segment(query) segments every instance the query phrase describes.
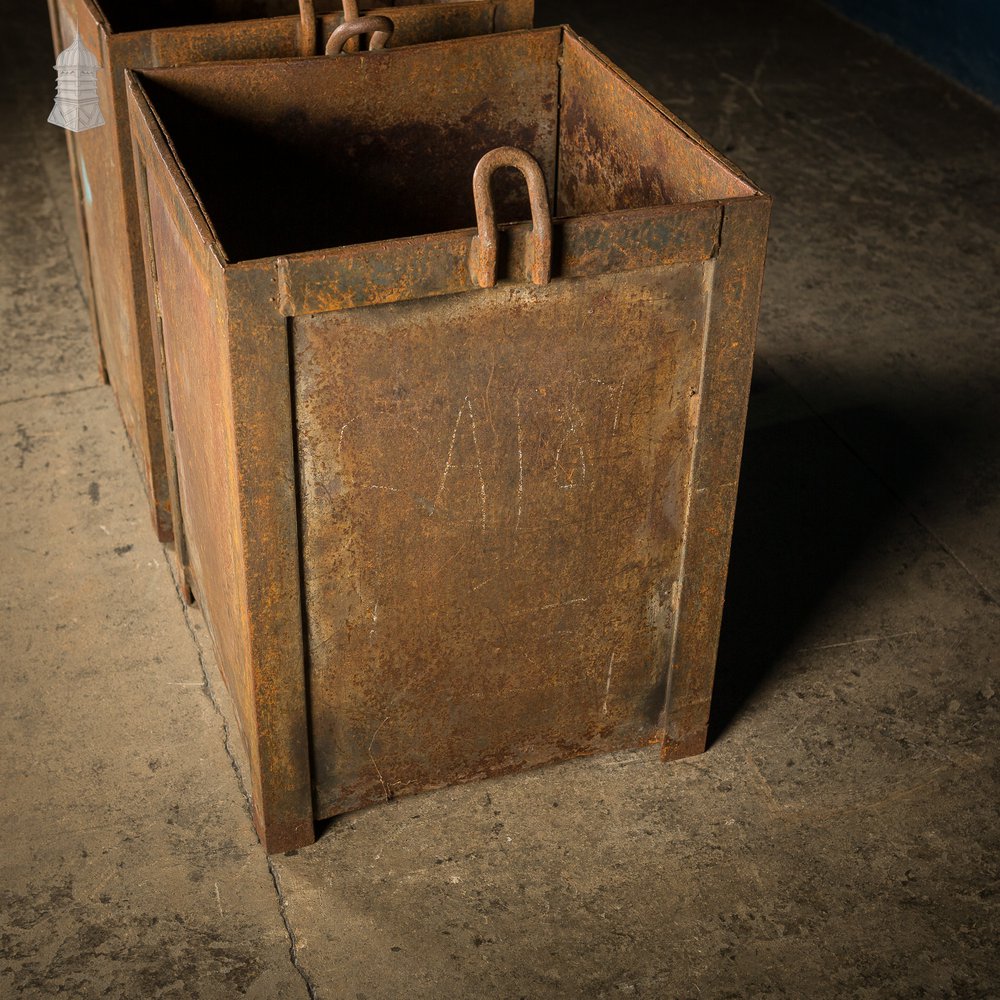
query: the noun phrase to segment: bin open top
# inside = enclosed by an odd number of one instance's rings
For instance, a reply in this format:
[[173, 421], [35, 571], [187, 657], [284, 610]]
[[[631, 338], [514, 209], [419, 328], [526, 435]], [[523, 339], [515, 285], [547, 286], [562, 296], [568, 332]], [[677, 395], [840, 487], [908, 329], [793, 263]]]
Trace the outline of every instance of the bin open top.
[[[179, 184], [189, 185], [229, 263], [465, 229], [476, 225], [471, 176], [480, 157], [497, 146], [514, 146], [529, 152], [542, 167], [553, 217], [565, 218], [667, 205], [689, 205], [759, 194], [746, 178], [567, 27], [553, 27], [335, 57], [207, 64], [137, 73], [132, 83], [137, 114], [162, 133], [175, 159]], [[525, 184], [514, 170], [502, 169], [494, 176], [493, 193], [500, 223], [530, 218]]]

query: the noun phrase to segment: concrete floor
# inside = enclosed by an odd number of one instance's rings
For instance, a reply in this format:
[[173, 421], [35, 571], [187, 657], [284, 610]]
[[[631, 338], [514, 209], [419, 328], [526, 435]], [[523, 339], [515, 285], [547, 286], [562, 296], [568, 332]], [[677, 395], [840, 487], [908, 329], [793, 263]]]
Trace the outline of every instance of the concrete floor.
[[651, 753], [621, 754], [402, 800], [328, 824], [315, 847], [267, 860], [254, 835], [239, 774], [240, 749], [201, 621], [179, 603], [164, 553], [151, 536], [140, 484], [108, 390], [97, 383], [80, 286], [63, 133], [46, 123], [55, 81], [43, 5], [5, 2], [0, 41], [0, 478], [2, 798], [0, 996], [257, 998], [976, 997], [1000, 997], [998, 904], [1000, 494], [997, 113], [887, 45], [808, 2], [673, 4], [538, 0], [539, 24], [568, 20], [777, 196], [709, 753], [666, 767]]

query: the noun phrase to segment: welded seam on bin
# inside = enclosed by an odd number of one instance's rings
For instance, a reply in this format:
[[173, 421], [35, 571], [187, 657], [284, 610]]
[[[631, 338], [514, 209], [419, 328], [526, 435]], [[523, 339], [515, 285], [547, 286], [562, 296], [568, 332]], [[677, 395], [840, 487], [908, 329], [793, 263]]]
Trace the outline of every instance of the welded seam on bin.
[[[291, 294], [288, 258], [283, 256], [276, 259], [276, 266], [278, 290], [278, 300], [277, 304], [278, 310], [284, 317], [289, 318], [295, 316], [294, 305]], [[291, 337], [291, 329], [289, 328], [289, 337]]]
[[[227, 463], [231, 495], [238, 498], [234, 510], [233, 536], [239, 549], [237, 579], [240, 607], [249, 611], [255, 607], [254, 594], [267, 592], [273, 576], [255, 573], [250, 564], [256, 536], [248, 510], [247, 489], [243, 486], [246, 467], [254, 465], [253, 452], [240, 445], [239, 417], [234, 362], [239, 340], [231, 335], [233, 308], [247, 305], [246, 288], [240, 286], [241, 279], [257, 283], [265, 272], [246, 261], [224, 268], [222, 276], [222, 328], [230, 332], [222, 353], [224, 400], [229, 418], [223, 421], [227, 452], [234, 459]], [[245, 688], [249, 697], [249, 709], [254, 735], [253, 746], [242, 728], [254, 773], [262, 783], [276, 773], [262, 764], [263, 737], [273, 734], [275, 723], [266, 713], [262, 697], [268, 683], [288, 679], [288, 670], [299, 670], [304, 685], [304, 662], [301, 656], [291, 662], [283, 651], [278, 675], [272, 672], [275, 647], [267, 635], [268, 629], [253, 613], [242, 615], [238, 626], [249, 669]], [[307, 750], [304, 774], [300, 763], [289, 762], [294, 771], [292, 780], [308, 801], [308, 814], [300, 817], [303, 822], [315, 822], [310, 790], [312, 779]], [[295, 600], [296, 611], [300, 616], [294, 630], [294, 643], [301, 651], [304, 647], [304, 623]], [[285, 347], [282, 384], [286, 384], [290, 406], [293, 387], [290, 381], [286, 341], [279, 340]], [[263, 788], [256, 815], [266, 829], [265, 810], [268, 793]], [[299, 540], [297, 526], [290, 543], [298, 552]], [[298, 573], [294, 576], [294, 589], [299, 590]], [[294, 428], [289, 423], [288, 432], [294, 437]]]
[[311, 647], [309, 639], [309, 618], [304, 545], [305, 512], [302, 497], [302, 481], [300, 451], [300, 439], [295, 388], [298, 384], [295, 362], [294, 337], [294, 319], [290, 314], [286, 320], [286, 344], [289, 376], [291, 417], [295, 512], [298, 538], [298, 576], [302, 639], [303, 688], [305, 707], [306, 744], [310, 771], [309, 790], [314, 824], [319, 816], [318, 788], [313, 776], [317, 774], [317, 765], [313, 735], [313, 718], [311, 688]]
[[92, 0], [82, 0], [83, 4], [88, 10], [95, 22], [107, 31], [112, 31], [113, 29], [100, 6]]
[[559, 183], [560, 163], [562, 151], [561, 146], [561, 124], [564, 94], [564, 85], [563, 65], [565, 49], [565, 29], [560, 34], [560, 43], [556, 60], [557, 72], [556, 88], [557, 94], [555, 117], [555, 147], [553, 189], [553, 198], [551, 212], [553, 223], [559, 218]]
[[[150, 201], [147, 161], [137, 142], [133, 141], [132, 159], [137, 172], [141, 171], [142, 183], [137, 182], [136, 189], [140, 222], [140, 237], [144, 226], [146, 233], [143, 249], [146, 260], [146, 279], [152, 299], [149, 315], [149, 331], [154, 340], [153, 352], [155, 365], [163, 365], [163, 393], [158, 393], [161, 418], [161, 432], [164, 436], [164, 461], [168, 482], [168, 495], [171, 499], [171, 516], [178, 574], [185, 603], [193, 602], [194, 598], [191, 582], [190, 554], [186, 531], [182, 498], [177, 466], [173, 404], [170, 396], [156, 251]], [[156, 373], [158, 387], [160, 373]]]

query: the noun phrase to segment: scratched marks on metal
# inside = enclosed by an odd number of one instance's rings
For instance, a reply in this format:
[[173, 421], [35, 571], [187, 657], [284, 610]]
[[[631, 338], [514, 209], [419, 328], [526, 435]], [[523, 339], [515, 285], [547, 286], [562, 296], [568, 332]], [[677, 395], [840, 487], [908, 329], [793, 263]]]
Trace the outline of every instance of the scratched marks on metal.
[[508, 284], [479, 292], [296, 318], [293, 323], [296, 412], [317, 815], [330, 815], [399, 794], [584, 753], [651, 742], [658, 737], [676, 595], [702, 353], [706, 263], [558, 282], [542, 288]]

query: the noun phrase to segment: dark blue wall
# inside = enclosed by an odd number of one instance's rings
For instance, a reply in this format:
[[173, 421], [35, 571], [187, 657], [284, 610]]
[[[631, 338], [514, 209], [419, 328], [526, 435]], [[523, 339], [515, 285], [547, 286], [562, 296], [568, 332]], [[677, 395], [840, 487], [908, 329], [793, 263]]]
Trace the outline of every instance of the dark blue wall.
[[1000, 105], [1000, 0], [826, 0], [830, 5], [840, 10], [850, 18], [890, 37], [898, 44], [994, 102]]

